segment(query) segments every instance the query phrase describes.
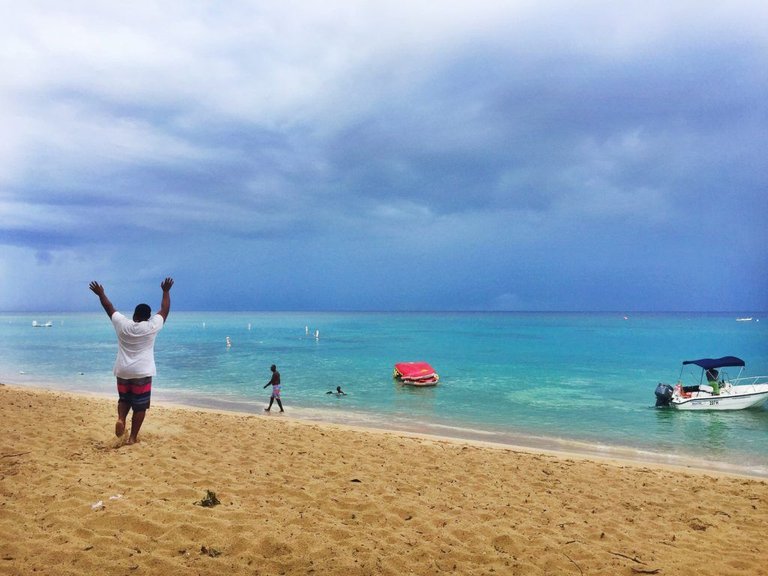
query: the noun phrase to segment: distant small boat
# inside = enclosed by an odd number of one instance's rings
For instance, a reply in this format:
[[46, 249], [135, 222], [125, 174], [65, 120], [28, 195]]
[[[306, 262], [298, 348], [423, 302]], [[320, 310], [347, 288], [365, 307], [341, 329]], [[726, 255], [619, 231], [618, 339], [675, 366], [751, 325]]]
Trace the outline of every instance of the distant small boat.
[[439, 380], [439, 376], [431, 366], [426, 362], [403, 362], [395, 364], [393, 377], [404, 385], [417, 386], [436, 386]]
[[735, 319], [738, 322], [746, 322], [751, 321], [754, 319], [751, 317], [743, 317]]
[[52, 327], [53, 325], [51, 321], [44, 323], [38, 323], [37, 321], [33, 321], [32, 323], [32, 327]]

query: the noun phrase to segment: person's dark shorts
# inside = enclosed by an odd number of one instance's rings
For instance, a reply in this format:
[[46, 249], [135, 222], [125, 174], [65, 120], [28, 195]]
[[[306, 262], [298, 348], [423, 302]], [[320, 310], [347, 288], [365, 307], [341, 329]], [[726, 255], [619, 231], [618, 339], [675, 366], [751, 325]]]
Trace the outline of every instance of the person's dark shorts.
[[139, 378], [127, 379], [117, 377], [117, 387], [119, 395], [119, 401], [128, 403], [133, 411], [143, 411], [149, 409], [151, 393], [152, 376]]

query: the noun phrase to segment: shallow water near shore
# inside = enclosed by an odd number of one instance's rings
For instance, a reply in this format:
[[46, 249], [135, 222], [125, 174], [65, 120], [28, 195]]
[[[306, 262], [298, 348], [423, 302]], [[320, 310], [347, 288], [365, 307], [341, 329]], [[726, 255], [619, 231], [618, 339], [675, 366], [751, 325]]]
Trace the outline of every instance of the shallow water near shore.
[[[737, 314], [489, 313], [213, 313], [173, 311], [156, 344], [157, 375], [153, 389], [153, 400], [261, 414], [270, 394], [261, 387], [270, 379], [269, 364], [277, 363], [283, 377], [283, 401], [289, 415], [304, 419], [420, 432], [490, 442], [708, 467], [768, 476], [768, 408], [731, 412], [684, 413], [654, 408], [654, 388], [659, 381], [674, 382], [680, 374], [681, 360], [732, 355], [745, 359], [749, 375], [768, 374], [768, 320], [761, 322], [759, 313], [750, 321], [736, 321]], [[106, 314], [0, 314], [0, 381], [79, 392], [114, 394], [112, 369], [117, 342]], [[394, 363], [426, 359], [440, 373], [440, 385], [430, 388], [406, 388], [391, 379]], [[339, 385], [348, 395], [325, 394]], [[51, 322], [51, 327], [32, 328], [32, 322]]]

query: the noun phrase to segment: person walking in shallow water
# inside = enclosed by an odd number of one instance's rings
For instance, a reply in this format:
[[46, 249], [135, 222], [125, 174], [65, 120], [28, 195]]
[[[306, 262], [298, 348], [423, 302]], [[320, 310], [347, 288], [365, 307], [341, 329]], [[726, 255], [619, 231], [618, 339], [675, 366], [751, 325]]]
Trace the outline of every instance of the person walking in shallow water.
[[280, 408], [280, 412], [284, 412], [280, 397], [281, 383], [280, 374], [274, 364], [270, 368], [273, 374], [270, 381], [264, 385], [265, 390], [268, 386], [272, 385], [272, 392], [270, 397], [269, 406], [264, 410], [269, 412], [275, 400]]
[[162, 297], [160, 309], [157, 314], [152, 315], [150, 306], [142, 303], [135, 307], [132, 319], [128, 318], [116, 310], [106, 294], [102, 285], [93, 280], [89, 285], [89, 289], [97, 295], [102, 306], [111, 320], [118, 339], [118, 351], [113, 371], [116, 378], [119, 397], [117, 407], [118, 417], [115, 426], [115, 436], [122, 437], [125, 431], [126, 419], [129, 412], [133, 410], [130, 433], [127, 443], [132, 444], [138, 442], [138, 435], [150, 404], [152, 379], [156, 372], [154, 357], [154, 344], [157, 334], [163, 327], [168, 316], [171, 304], [170, 291], [174, 282], [172, 278], [168, 277], [161, 283]]

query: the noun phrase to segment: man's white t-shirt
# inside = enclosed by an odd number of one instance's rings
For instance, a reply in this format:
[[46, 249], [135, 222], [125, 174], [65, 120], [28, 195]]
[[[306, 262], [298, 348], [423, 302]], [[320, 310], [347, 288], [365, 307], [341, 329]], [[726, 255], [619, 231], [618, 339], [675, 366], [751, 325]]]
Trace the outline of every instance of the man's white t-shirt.
[[110, 317], [118, 338], [118, 352], [113, 371], [114, 375], [121, 378], [130, 379], [156, 375], [156, 368], [154, 358], [154, 343], [157, 333], [164, 327], [164, 318], [159, 314], [153, 315], [148, 321], [136, 322], [120, 313], [116, 312]]

